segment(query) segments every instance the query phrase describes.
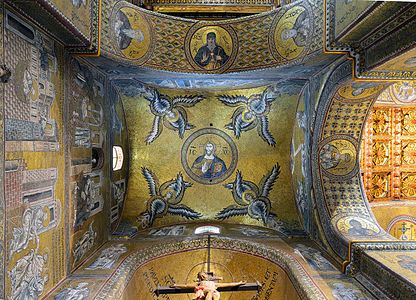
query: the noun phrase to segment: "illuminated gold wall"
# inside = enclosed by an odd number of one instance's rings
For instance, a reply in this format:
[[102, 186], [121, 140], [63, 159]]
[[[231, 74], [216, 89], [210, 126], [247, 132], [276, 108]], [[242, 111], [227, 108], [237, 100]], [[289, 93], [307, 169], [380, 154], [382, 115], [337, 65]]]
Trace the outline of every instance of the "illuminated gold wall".
[[[257, 296], [257, 291], [237, 292], [221, 292], [221, 299], [291, 299], [295, 300], [300, 298], [295, 289], [288, 276], [282, 268], [264, 259], [243, 253], [224, 250], [213, 249], [211, 253], [212, 257], [211, 271], [217, 276], [221, 276], [225, 279], [219, 282], [237, 282], [241, 280], [245, 280], [252, 283], [258, 281], [264, 286]], [[164, 257], [153, 260], [138, 269], [126, 288], [122, 300], [137, 299], [143, 300], [150, 299], [154, 299], [152, 294], [158, 285], [164, 286], [168, 286], [174, 283], [179, 284], [193, 284], [197, 277], [197, 273], [201, 271], [206, 271], [207, 266], [206, 262], [207, 256], [207, 250], [194, 250]], [[165, 299], [191, 299], [195, 296], [192, 294], [181, 294], [175, 295], [161, 296]]]
[[415, 121], [416, 107], [414, 103], [416, 96], [414, 83], [409, 81], [402, 81], [391, 85], [378, 97], [368, 117], [363, 133], [361, 148], [361, 170], [365, 189], [367, 197], [371, 203], [372, 210], [380, 226], [395, 237], [401, 240], [415, 240], [415, 209], [416, 191], [414, 185], [416, 166], [416, 138]]
[[[75, 268], [93, 252], [107, 240], [109, 219], [110, 183], [109, 176], [111, 160], [108, 136], [108, 128], [110, 121], [107, 84], [104, 76], [94, 68], [84, 62], [67, 56], [66, 63], [68, 72], [66, 80], [67, 92], [66, 107], [67, 111], [66, 120], [68, 125], [67, 136], [70, 165], [68, 172], [68, 186], [71, 211], [67, 213], [70, 229], [70, 248], [71, 260], [70, 265], [71, 271]], [[93, 150], [102, 154], [102, 162], [95, 167], [92, 162]]]
[[[65, 199], [64, 186], [65, 178], [64, 109], [64, 62], [63, 49], [51, 39], [27, 23], [23, 24], [42, 40], [35, 41], [7, 26], [4, 33], [5, 43], [5, 63], [11, 70], [12, 76], [5, 86], [4, 102], [5, 116], [5, 167], [4, 174], [6, 215], [6, 230], [5, 237], [7, 245], [4, 255], [6, 262], [6, 296], [14, 298], [30, 292], [37, 297], [43, 295], [65, 277], [67, 270], [66, 261], [68, 257], [65, 239]], [[37, 278], [38, 290], [26, 283]]]
[[[242, 113], [247, 122], [251, 121], [246, 104], [237, 102], [231, 105], [224, 104], [227, 98], [231, 103], [234, 96], [242, 96], [238, 99], [248, 99], [249, 104], [259, 100], [266, 87], [218, 92], [198, 90], [160, 90], [159, 99], [182, 99], [174, 97], [201, 97], [195, 104], [176, 105], [173, 109], [186, 117], [188, 123], [194, 126], [186, 129], [182, 139], [178, 131], [174, 130], [169, 120], [175, 121], [178, 116], [166, 117], [159, 123], [154, 107], [150, 107], [152, 102], [139, 95], [135, 97], [123, 97], [130, 143], [130, 174], [126, 205], [123, 215], [138, 225], [144, 227], [164, 225], [187, 221], [186, 214], [194, 216], [195, 220], [212, 220], [218, 218], [230, 223], [242, 223], [267, 226], [279, 230], [299, 228], [298, 217], [291, 180], [289, 151], [294, 123], [299, 87], [293, 87], [290, 96], [287, 85], [265, 111], [263, 116], [267, 116], [267, 135], [272, 137], [269, 142], [262, 138], [260, 121], [254, 121], [256, 125], [241, 133], [238, 139], [233, 130], [224, 127], [231, 122], [241, 122]], [[150, 211], [159, 209], [157, 199], [164, 198], [169, 191], [165, 183], [176, 181], [178, 176], [189, 183], [180, 196], [181, 200], [167, 201], [173, 205], [173, 209], [186, 205], [187, 213], [174, 215], [165, 210], [153, 215]], [[216, 154], [226, 165], [226, 172], [222, 175], [221, 164], [218, 160], [217, 171], [212, 177], [203, 178], [200, 165], [196, 168], [199, 157], [204, 155], [205, 148], [208, 141], [216, 144]], [[224, 185], [234, 182], [239, 175], [246, 184], [244, 196], [233, 198], [232, 187]], [[158, 181], [155, 195], [151, 196], [148, 181]], [[252, 210], [265, 210], [264, 222], [261, 217]], [[159, 130], [152, 130], [153, 123], [158, 125]], [[152, 98], [151, 91], [147, 96]], [[267, 183], [262, 182], [262, 177]]]

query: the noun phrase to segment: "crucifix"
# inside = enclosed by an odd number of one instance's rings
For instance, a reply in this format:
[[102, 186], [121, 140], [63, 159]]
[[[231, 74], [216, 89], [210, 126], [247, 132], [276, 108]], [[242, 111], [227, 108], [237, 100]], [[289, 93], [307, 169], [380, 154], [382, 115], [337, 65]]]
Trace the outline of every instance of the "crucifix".
[[224, 279], [215, 275], [210, 269], [211, 257], [210, 253], [211, 247], [211, 235], [208, 233], [208, 266], [206, 272], [199, 272], [197, 276], [197, 280], [195, 283], [185, 284], [175, 284], [168, 287], [158, 286], [154, 293], [158, 296], [164, 294], [179, 294], [194, 293], [196, 300], [220, 300], [220, 292], [235, 291], [257, 291], [261, 288], [261, 284], [259, 282], [253, 283], [248, 283], [244, 281], [224, 283], [217, 282]]

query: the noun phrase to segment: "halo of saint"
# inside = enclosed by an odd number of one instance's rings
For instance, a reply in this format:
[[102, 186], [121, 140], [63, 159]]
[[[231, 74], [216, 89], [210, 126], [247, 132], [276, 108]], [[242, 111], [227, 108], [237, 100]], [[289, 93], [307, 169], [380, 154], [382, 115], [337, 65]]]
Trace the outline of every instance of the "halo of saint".
[[189, 49], [188, 56], [190, 56], [191, 64], [196, 68], [208, 71], [217, 71], [223, 69], [232, 62], [233, 57], [234, 39], [231, 33], [221, 26], [205, 26], [196, 30], [192, 35], [189, 41]]
[[215, 184], [223, 181], [230, 176], [236, 167], [237, 155], [237, 150], [235, 145], [231, 138], [224, 132], [220, 130], [211, 128], [206, 128], [198, 131], [191, 135], [185, 142], [182, 148], [182, 164], [187, 174], [196, 181], [205, 184]]

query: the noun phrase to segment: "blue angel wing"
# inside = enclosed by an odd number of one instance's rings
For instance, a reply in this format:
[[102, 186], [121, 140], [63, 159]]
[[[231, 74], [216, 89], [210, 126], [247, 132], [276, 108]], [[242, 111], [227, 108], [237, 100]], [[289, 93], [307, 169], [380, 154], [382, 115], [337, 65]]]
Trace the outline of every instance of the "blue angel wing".
[[275, 146], [276, 144], [275, 140], [269, 130], [269, 124], [267, 116], [262, 116], [258, 119], [260, 119], [260, 123], [258, 125], [258, 132], [262, 139], [272, 146]]
[[277, 164], [273, 166], [272, 170], [262, 178], [260, 185], [260, 195], [267, 198], [269, 194], [269, 193], [272, 189], [274, 184], [278, 177], [280, 173], [280, 167], [278, 163]]
[[157, 177], [156, 176], [153, 172], [145, 167], [142, 167], [142, 173], [145, 178], [148, 185], [149, 191], [150, 196], [155, 197], [158, 193], [159, 186]]
[[221, 95], [217, 97], [221, 102], [228, 106], [238, 106], [242, 104], [246, 104], [248, 102], [248, 98], [244, 96], [235, 96]]

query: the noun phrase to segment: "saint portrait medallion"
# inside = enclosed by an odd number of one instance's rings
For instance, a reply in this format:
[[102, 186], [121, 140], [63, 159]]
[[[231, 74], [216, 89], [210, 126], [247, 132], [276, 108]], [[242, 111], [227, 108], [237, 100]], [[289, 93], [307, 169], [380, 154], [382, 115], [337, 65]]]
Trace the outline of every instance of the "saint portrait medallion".
[[381, 92], [385, 87], [383, 84], [368, 82], [355, 82], [343, 86], [338, 90], [338, 94], [342, 97], [349, 100], [359, 100], [363, 101], [369, 99], [367, 98], [372, 97]]
[[308, 10], [302, 6], [295, 6], [287, 11], [280, 17], [276, 15], [272, 29], [274, 28], [274, 32], [272, 34], [272, 40], [271, 47], [273, 54], [277, 60], [285, 59], [286, 60], [295, 60], [307, 51], [312, 30], [312, 21]]
[[152, 36], [150, 27], [146, 18], [140, 11], [132, 7], [125, 6], [118, 9], [114, 9], [112, 20], [112, 39], [114, 43], [114, 47], [126, 58], [140, 62], [146, 61], [150, 56], [151, 52]]
[[197, 131], [190, 135], [183, 145], [181, 152], [181, 161], [184, 169], [188, 175], [197, 182], [208, 185], [220, 183], [229, 177], [234, 171], [236, 167], [238, 156], [237, 149], [231, 137], [221, 130], [213, 128], [205, 128]]
[[333, 176], [347, 178], [355, 175], [358, 170], [356, 141], [348, 136], [333, 136], [321, 142], [319, 148], [319, 161], [321, 170], [326, 176], [333, 177]]
[[337, 220], [333, 220], [333, 223], [336, 223], [336, 226], [341, 233], [346, 235], [353, 236], [371, 236], [380, 233], [380, 229], [370, 220], [357, 216], [344, 216]]
[[185, 41], [186, 45], [186, 56], [193, 67], [198, 70], [201, 70], [212, 73], [218, 73], [223, 71], [231, 65], [235, 57], [236, 53], [235, 48], [237, 44], [237, 38], [234, 30], [230, 27], [225, 25], [221, 26], [216, 25], [206, 26], [196, 25], [188, 33]]

